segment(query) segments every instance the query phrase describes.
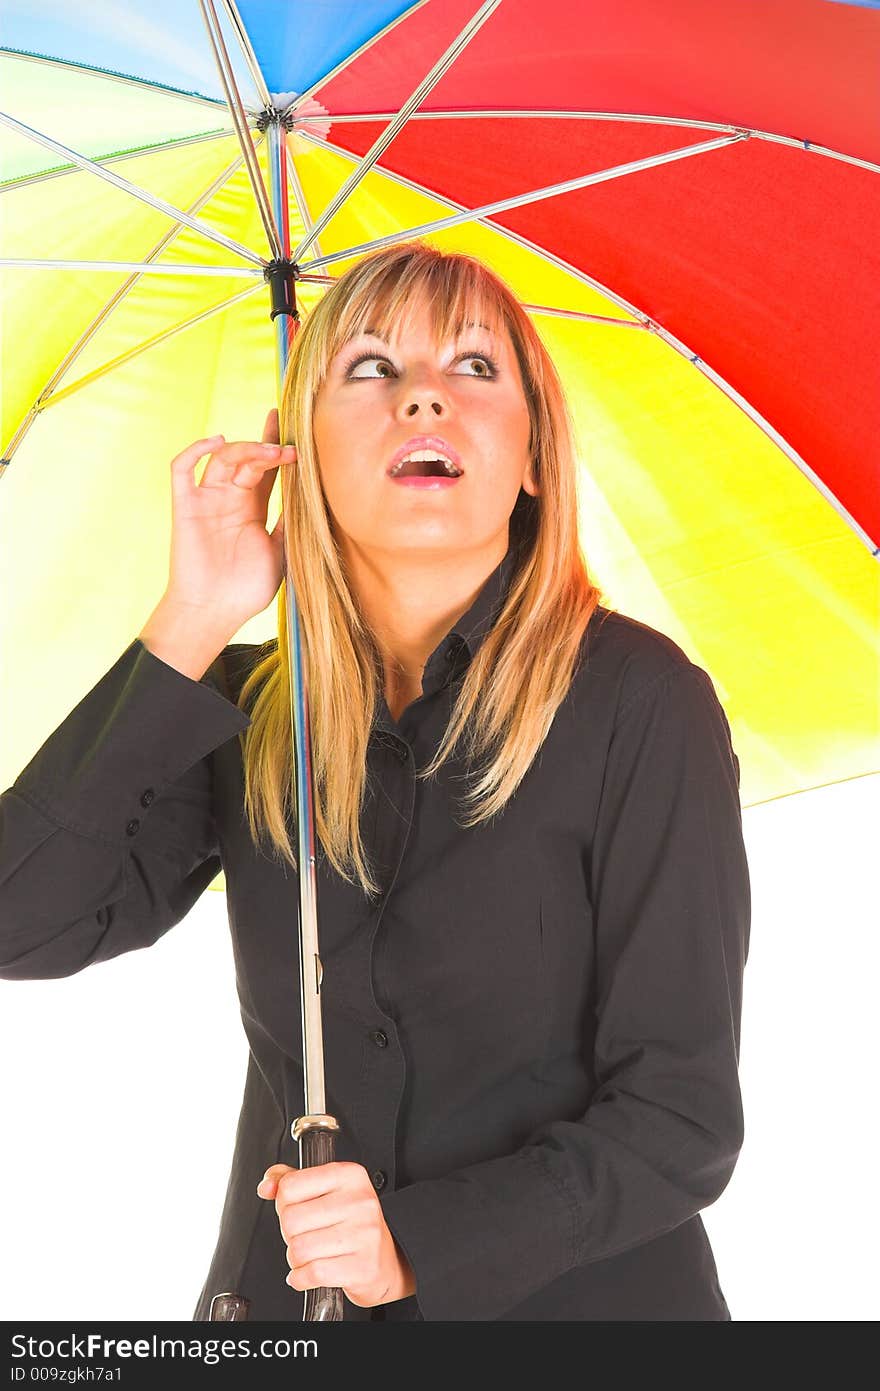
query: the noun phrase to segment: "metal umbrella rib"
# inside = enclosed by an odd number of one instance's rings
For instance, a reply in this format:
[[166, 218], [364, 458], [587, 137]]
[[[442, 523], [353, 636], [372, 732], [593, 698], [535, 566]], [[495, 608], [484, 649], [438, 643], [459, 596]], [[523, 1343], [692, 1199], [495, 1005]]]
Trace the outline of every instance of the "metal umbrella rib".
[[304, 252], [330, 221], [407, 121], [410, 115], [445, 74], [497, 7], [501, 0], [486, 0], [486, 2], [441, 56], [388, 126], [381, 134], [297, 248], [293, 258], [298, 264]]
[[[3, 460], [4, 467], [9, 463], [37, 416], [50, 399], [59, 399], [55, 389], [76, 361], [101, 326], [128, 295], [143, 273], [141, 269], [133, 272], [128, 279], [119, 287], [86, 328], [55, 369], [12, 437]], [[198, 213], [227, 182], [241, 166], [242, 157], [237, 155], [190, 206], [187, 212], [191, 215]], [[179, 222], [163, 235], [147, 255], [144, 270], [148, 267], [177, 236], [183, 224]], [[250, 289], [243, 294], [252, 293]]]
[[233, 267], [222, 267], [165, 263], [150, 263], [131, 261], [100, 261], [39, 258], [0, 258], [0, 266], [20, 268], [75, 269], [103, 272], [135, 272], [139, 274], [153, 274], [179, 276], [242, 277], [262, 276], [262, 270], [254, 270], [239, 266]]
[[[394, 28], [408, 20], [430, 0], [417, 0], [414, 4], [368, 38], [358, 47], [344, 57], [335, 67], [308, 86], [281, 112], [282, 116], [293, 115], [319, 90], [344, 71], [373, 46], [379, 44]], [[230, 0], [222, 0], [225, 5], [230, 9]], [[389, 118], [395, 113], [389, 113]]]
[[[7, 113], [0, 111], [0, 122], [19, 133], [63, 157], [66, 162], [77, 164], [83, 169], [96, 175], [120, 190], [143, 202], [215, 243], [255, 264], [264, 264], [264, 260], [248, 248], [234, 241], [207, 224], [133, 184], [121, 176], [16, 119]], [[10, 264], [23, 264], [19, 261]]]
[[274, 258], [282, 256], [282, 242], [263, 183], [261, 174], [249, 134], [247, 121], [229, 57], [222, 34], [212, 0], [199, 0], [200, 8], [233, 121], [236, 133], [254, 193], [257, 206]]
[[221, 0], [256, 89], [265, 110], [271, 105], [271, 96], [252, 46], [234, 0]]
[[472, 209], [466, 209], [447, 218], [439, 219], [304, 262], [302, 268], [313, 268], [415, 237], [442, 230], [528, 204], [695, 155], [707, 153], [747, 138], [746, 132], [733, 135], [648, 157], [534, 190]]

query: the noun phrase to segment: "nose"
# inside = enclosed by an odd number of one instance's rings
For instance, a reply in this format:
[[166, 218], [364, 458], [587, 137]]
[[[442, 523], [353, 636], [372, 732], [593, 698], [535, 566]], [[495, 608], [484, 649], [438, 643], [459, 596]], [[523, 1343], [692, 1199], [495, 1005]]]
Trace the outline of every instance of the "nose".
[[418, 413], [420, 408], [439, 416], [445, 412], [446, 406], [445, 390], [436, 374], [430, 371], [424, 371], [408, 380], [400, 393], [400, 414], [407, 419]]

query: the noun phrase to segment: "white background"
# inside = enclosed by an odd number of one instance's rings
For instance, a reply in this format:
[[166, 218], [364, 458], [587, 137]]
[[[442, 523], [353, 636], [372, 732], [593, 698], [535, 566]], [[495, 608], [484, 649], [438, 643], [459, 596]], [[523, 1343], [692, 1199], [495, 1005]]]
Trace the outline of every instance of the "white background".
[[[219, 1223], [245, 1075], [246, 1043], [239, 1017], [224, 894], [205, 892], [188, 917], [156, 944], [58, 981], [0, 982], [0, 1113], [4, 1119], [0, 1160], [0, 1306], [5, 1320], [190, 1320], [210, 1262]], [[877, 864], [880, 847], [880, 778], [879, 774], [767, 803], [743, 813], [753, 897], [751, 944], [746, 973], [740, 1061], [747, 1135], [734, 1175], [721, 1197], [703, 1216], [733, 1320], [876, 1320], [880, 1309], [874, 1254], [877, 1248], [878, 968]]]

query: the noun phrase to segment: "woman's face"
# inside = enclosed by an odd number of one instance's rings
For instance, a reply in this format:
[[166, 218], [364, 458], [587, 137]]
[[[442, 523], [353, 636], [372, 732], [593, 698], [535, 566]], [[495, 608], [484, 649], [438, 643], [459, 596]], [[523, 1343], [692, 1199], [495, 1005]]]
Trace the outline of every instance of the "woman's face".
[[[483, 327], [466, 328], [457, 338], [433, 346], [429, 313], [422, 307], [402, 342], [395, 327], [388, 341], [367, 333], [347, 341], [333, 360], [315, 402], [313, 425], [319, 469], [339, 544], [365, 553], [430, 554], [435, 557], [483, 548], [497, 552], [499, 535], [508, 536], [508, 523], [521, 489], [537, 495], [529, 450], [529, 414], [515, 351], [506, 326], [500, 338]], [[462, 472], [455, 482], [428, 486], [395, 481], [388, 474], [396, 453], [416, 436], [432, 436], [432, 447], [450, 453]]]

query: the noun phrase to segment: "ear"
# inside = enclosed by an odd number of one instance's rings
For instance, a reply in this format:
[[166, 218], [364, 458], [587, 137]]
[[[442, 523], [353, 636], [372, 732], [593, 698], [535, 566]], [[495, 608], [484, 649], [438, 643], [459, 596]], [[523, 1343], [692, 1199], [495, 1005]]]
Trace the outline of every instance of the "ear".
[[541, 493], [539, 486], [535, 480], [535, 473], [534, 460], [530, 458], [525, 468], [521, 482], [522, 487], [530, 496], [537, 496]]

